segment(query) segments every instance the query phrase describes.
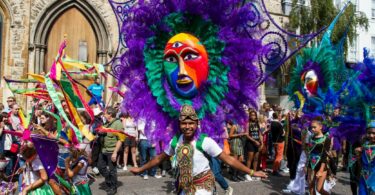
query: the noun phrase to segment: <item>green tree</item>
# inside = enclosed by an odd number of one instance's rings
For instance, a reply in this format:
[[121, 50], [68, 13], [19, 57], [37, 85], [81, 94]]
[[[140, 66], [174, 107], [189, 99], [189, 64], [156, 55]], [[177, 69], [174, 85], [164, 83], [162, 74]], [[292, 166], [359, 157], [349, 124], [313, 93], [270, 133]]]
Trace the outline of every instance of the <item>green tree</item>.
[[[301, 34], [306, 34], [315, 32], [329, 25], [340, 10], [333, 5], [333, 0], [310, 0], [310, 6], [308, 7], [298, 4], [298, 0], [293, 0], [292, 5], [292, 9], [290, 13], [290, 18], [288, 26], [291, 30], [295, 30], [299, 29]], [[363, 12], [356, 12], [355, 5], [350, 4], [345, 11], [345, 12], [341, 17], [336, 25], [334, 30], [332, 36], [333, 43], [337, 43], [345, 32], [347, 31], [347, 39], [344, 44], [345, 52], [346, 53], [348, 47], [348, 41], [351, 45], [356, 36], [356, 30], [358, 26], [367, 30], [368, 28], [368, 20], [366, 16]]]

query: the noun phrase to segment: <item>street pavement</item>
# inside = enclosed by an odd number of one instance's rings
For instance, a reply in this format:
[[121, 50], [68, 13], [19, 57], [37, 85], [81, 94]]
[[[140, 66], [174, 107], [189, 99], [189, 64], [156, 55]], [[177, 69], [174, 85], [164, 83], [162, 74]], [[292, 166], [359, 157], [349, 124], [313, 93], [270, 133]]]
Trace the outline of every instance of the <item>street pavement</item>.
[[[144, 180], [143, 177], [138, 176], [134, 176], [129, 173], [125, 173], [121, 171], [119, 172], [118, 195], [161, 195], [174, 194], [173, 189], [173, 178], [168, 175], [165, 177], [158, 179], [150, 176], [148, 180]], [[237, 182], [232, 182], [226, 178], [230, 185], [234, 190], [233, 195], [275, 195], [282, 194], [281, 191], [289, 182], [289, 176], [280, 177], [276, 177], [270, 175], [268, 179], [263, 181]], [[337, 176], [337, 183], [333, 190], [332, 194], [341, 195], [350, 195], [351, 193], [350, 189], [349, 176], [348, 172], [339, 172]], [[102, 195], [107, 193], [102, 189], [104, 178], [98, 177], [96, 182], [91, 185], [91, 189], [94, 195]], [[222, 195], [224, 192], [217, 183], [218, 194]]]

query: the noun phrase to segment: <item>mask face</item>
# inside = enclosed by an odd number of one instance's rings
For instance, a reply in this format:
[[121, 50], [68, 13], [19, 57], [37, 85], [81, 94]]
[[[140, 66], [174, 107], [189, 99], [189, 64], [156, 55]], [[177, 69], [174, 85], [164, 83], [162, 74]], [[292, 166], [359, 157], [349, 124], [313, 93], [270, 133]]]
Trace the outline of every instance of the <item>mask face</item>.
[[313, 70], [309, 70], [303, 75], [302, 76], [302, 80], [304, 84], [304, 89], [308, 96], [315, 96], [317, 95], [318, 83], [318, 77], [315, 71]]
[[197, 93], [200, 86], [207, 80], [209, 69], [208, 60], [208, 56], [205, 48], [195, 36], [188, 34], [184, 33], [180, 33], [172, 37], [168, 42], [165, 48], [164, 53], [164, 61], [163, 65], [164, 71], [167, 76], [169, 84], [174, 91], [179, 95], [185, 98], [193, 98]]

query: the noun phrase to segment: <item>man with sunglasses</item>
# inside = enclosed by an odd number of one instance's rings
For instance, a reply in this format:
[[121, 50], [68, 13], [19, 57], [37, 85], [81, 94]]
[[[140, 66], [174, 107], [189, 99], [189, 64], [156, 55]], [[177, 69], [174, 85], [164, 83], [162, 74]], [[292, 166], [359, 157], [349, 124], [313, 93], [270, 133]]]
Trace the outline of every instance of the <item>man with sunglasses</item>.
[[209, 160], [206, 156], [216, 157], [234, 168], [256, 177], [267, 177], [267, 175], [260, 171], [255, 172], [244, 166], [241, 162], [226, 154], [223, 151], [214, 140], [208, 137], [201, 138], [202, 136], [198, 135], [197, 131], [199, 124], [199, 119], [193, 107], [189, 105], [183, 105], [180, 112], [179, 119], [179, 123], [181, 136], [179, 136], [177, 141], [175, 136], [169, 143], [163, 153], [157, 156], [143, 166], [138, 168], [134, 167], [129, 170], [135, 174], [137, 174], [156, 166], [172, 156], [176, 155], [178, 172], [179, 172], [178, 185], [178, 194], [182, 193], [185, 194], [212, 194], [215, 186], [215, 179], [209, 165]]
[[8, 113], [12, 111], [13, 104], [14, 105], [16, 104], [16, 100], [15, 97], [11, 96], [7, 98], [7, 103], [8, 107], [7, 107], [1, 112], [5, 112]]

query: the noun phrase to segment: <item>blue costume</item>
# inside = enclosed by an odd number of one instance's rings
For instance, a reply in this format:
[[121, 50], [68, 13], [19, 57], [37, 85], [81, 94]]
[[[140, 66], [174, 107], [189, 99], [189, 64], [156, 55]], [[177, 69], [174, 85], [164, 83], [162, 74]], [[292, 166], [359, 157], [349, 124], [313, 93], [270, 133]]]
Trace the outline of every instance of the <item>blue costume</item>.
[[359, 183], [359, 194], [364, 195], [375, 193], [375, 144], [371, 144], [367, 142], [365, 142], [362, 146], [362, 151], [361, 160], [362, 166], [361, 175]]

